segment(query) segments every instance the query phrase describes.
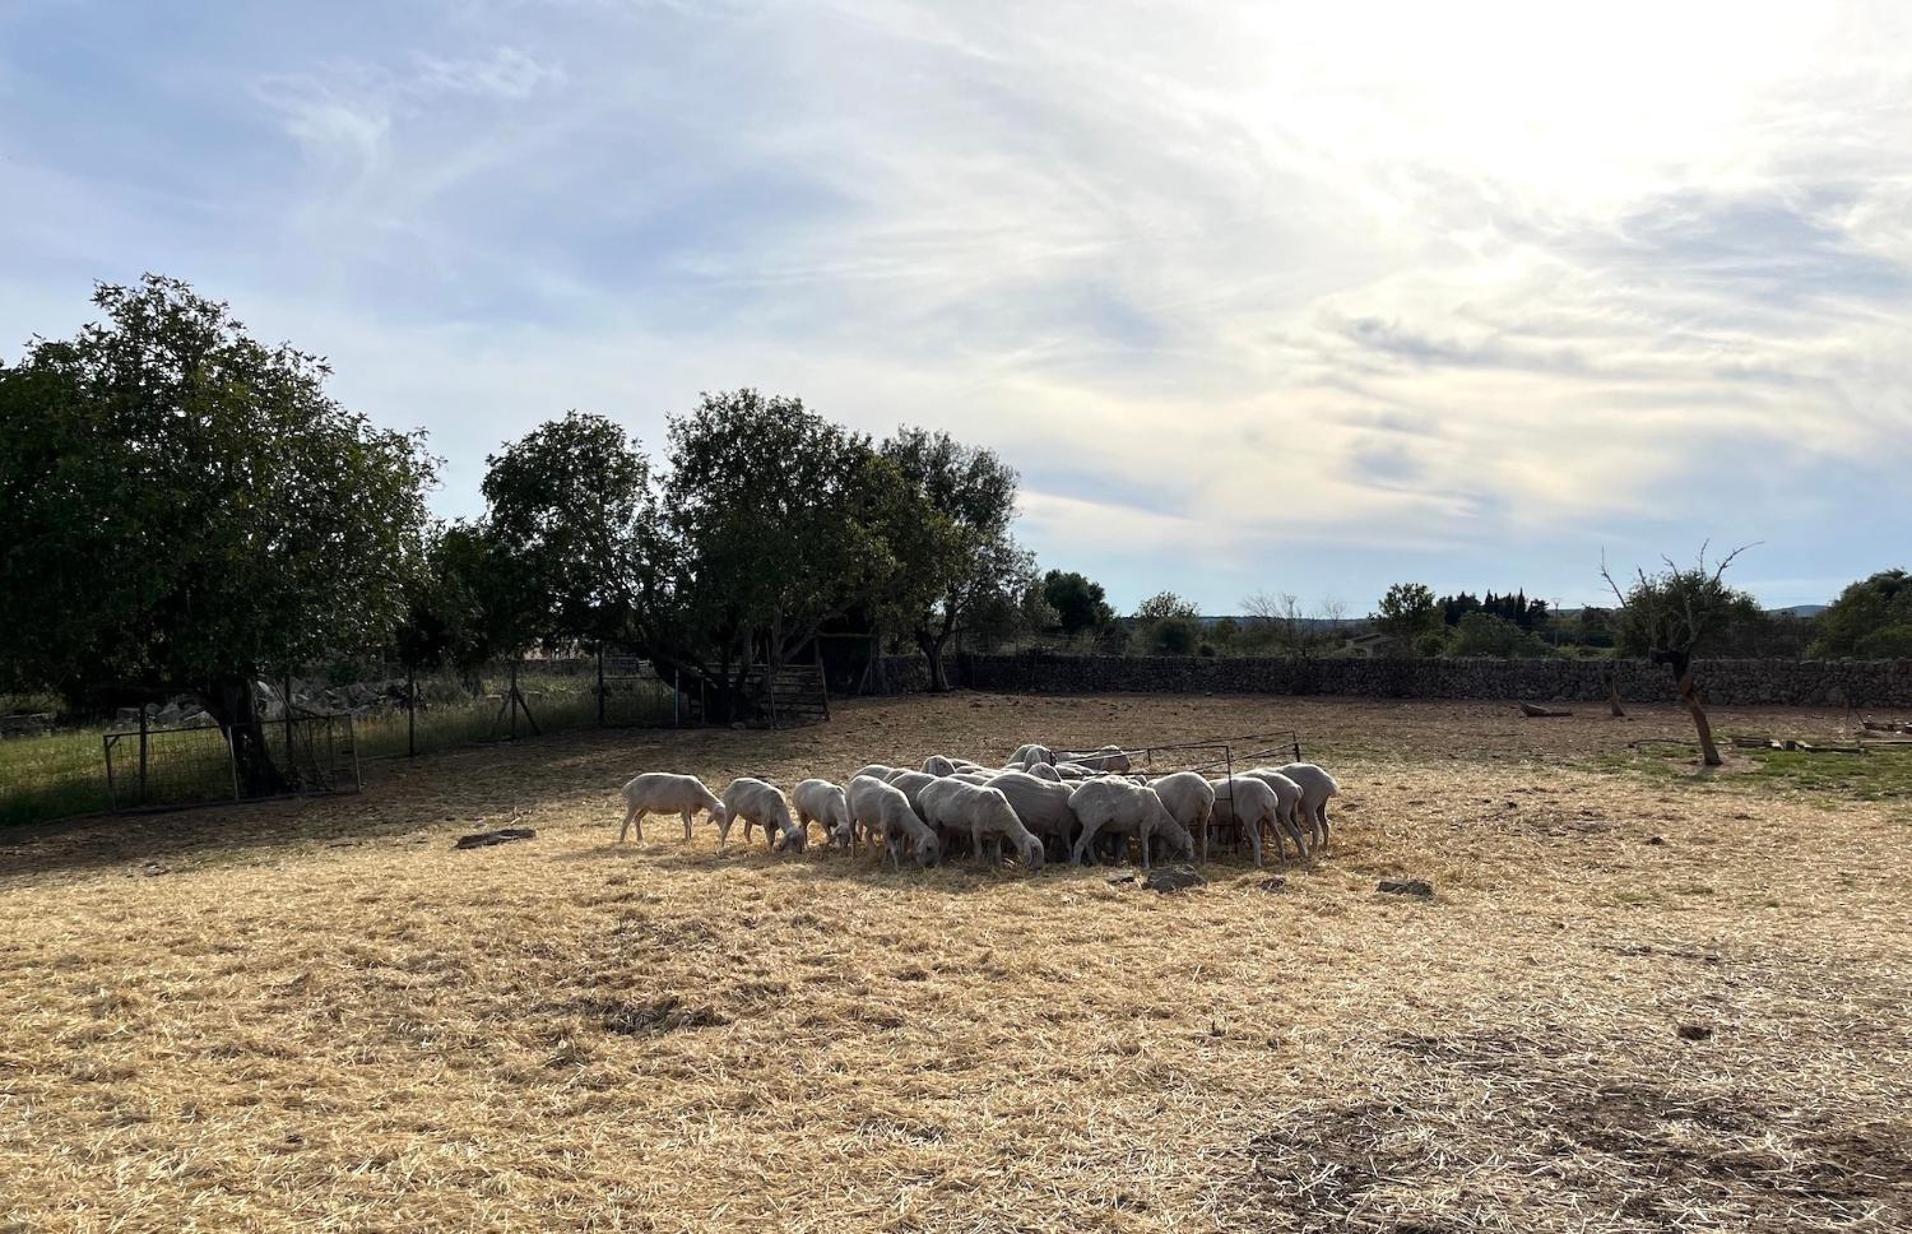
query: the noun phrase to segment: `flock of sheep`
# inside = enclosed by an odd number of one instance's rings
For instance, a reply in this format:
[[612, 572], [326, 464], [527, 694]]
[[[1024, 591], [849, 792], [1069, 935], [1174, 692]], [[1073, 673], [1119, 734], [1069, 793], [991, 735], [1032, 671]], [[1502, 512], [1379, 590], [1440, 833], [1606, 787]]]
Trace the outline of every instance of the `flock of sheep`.
[[855, 772], [844, 787], [823, 779], [805, 779], [788, 794], [764, 779], [736, 778], [719, 798], [695, 776], [660, 772], [640, 774], [622, 787], [626, 810], [619, 843], [651, 815], [680, 815], [688, 841], [694, 815], [705, 812], [718, 826], [721, 846], [738, 820], [748, 843], [753, 827], [763, 827], [767, 846], [800, 853], [807, 847], [811, 822], [819, 823], [830, 845], [854, 850], [859, 843], [882, 843], [898, 868], [906, 850], [921, 867], [933, 865], [960, 846], [998, 861], [1006, 841], [1026, 869], [1038, 869], [1052, 856], [1079, 864], [1088, 854], [1119, 855], [1135, 839], [1146, 869], [1156, 848], [1184, 860], [1196, 858], [1196, 833], [1205, 859], [1211, 829], [1247, 839], [1257, 866], [1263, 863], [1263, 833], [1273, 838], [1277, 859], [1285, 859], [1284, 839], [1302, 860], [1328, 840], [1327, 801], [1339, 791], [1334, 777], [1315, 764], [1300, 762], [1213, 778], [1191, 770], [1152, 777], [1132, 774], [1130, 757], [1117, 746], [1071, 756], [1032, 743], [1019, 748], [1002, 768], [990, 768], [962, 759], [933, 755], [918, 771], [871, 763]]

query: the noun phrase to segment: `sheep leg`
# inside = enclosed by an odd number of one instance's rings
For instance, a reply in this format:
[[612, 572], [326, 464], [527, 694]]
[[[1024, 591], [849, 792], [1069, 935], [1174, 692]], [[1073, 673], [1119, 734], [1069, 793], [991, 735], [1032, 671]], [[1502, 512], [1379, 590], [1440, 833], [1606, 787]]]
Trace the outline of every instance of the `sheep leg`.
[[1327, 812], [1327, 806], [1324, 800], [1316, 809], [1315, 821], [1318, 834], [1318, 847], [1325, 848], [1328, 841], [1330, 828]]
[[983, 851], [981, 826], [979, 822], [972, 822], [970, 832], [972, 843], [972, 862], [981, 862], [984, 856]]
[[1100, 823], [1083, 823], [1081, 834], [1076, 841], [1071, 854], [1071, 865], [1080, 865], [1085, 852], [1091, 847]]
[[1151, 869], [1150, 843], [1152, 836], [1152, 824], [1146, 820], [1140, 825], [1139, 836], [1142, 858], [1142, 868], [1146, 871]]
[[686, 841], [690, 840], [692, 836], [692, 811], [687, 809], [681, 812], [681, 816], [684, 828], [684, 837]]
[[1239, 829], [1246, 834], [1250, 844], [1254, 865], [1258, 868], [1262, 868], [1264, 864], [1260, 822], [1258, 820], [1252, 824], [1243, 826]]
[[899, 840], [896, 834], [892, 833], [886, 837], [886, 846], [894, 869], [900, 872]]
[[727, 846], [728, 834], [735, 820], [735, 816], [726, 816], [719, 825], [720, 833], [720, 852]]
[[629, 807], [623, 821], [618, 838], [618, 843], [623, 843], [629, 830], [635, 823], [637, 830], [637, 838], [642, 841], [641, 820], [644, 812], [633, 802]]

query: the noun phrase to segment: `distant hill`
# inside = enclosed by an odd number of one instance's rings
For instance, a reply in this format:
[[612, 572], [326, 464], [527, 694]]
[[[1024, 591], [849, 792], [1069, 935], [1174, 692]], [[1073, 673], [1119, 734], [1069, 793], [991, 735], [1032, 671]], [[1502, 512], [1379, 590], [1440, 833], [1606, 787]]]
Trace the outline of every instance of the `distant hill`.
[[1815, 617], [1826, 611], [1828, 606], [1823, 604], [1801, 604], [1767, 611], [1780, 615], [1786, 615], [1799, 618], [1810, 618]]

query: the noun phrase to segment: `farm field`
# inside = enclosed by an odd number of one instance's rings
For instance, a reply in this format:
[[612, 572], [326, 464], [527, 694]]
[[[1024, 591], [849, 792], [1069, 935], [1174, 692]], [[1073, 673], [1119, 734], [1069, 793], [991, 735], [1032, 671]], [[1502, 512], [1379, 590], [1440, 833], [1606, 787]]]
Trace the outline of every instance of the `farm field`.
[[[1888, 753], [1860, 780], [1820, 763], [1743, 757], [1709, 778], [1628, 742], [1690, 733], [1674, 708], [1531, 721], [1498, 704], [1219, 697], [1037, 698], [962, 694], [839, 704], [833, 723], [800, 731], [585, 731], [395, 764], [358, 796], [0, 831], [0, 1230], [1209, 1231], [1893, 1231], [1912, 1228], [1912, 789]], [[642, 844], [616, 846], [618, 784], [641, 769], [794, 781], [942, 751], [997, 763], [1019, 742], [1134, 745], [1291, 728], [1342, 783], [1332, 852], [1305, 868], [1212, 863], [1207, 887], [1159, 896], [1105, 868], [901, 870], [820, 848], [786, 858], [653, 817]], [[1718, 709], [1718, 731], [1830, 738], [1844, 713]], [[456, 835], [508, 824], [538, 829], [528, 843], [452, 852]], [[1427, 879], [1432, 900], [1376, 893], [1379, 879]]]

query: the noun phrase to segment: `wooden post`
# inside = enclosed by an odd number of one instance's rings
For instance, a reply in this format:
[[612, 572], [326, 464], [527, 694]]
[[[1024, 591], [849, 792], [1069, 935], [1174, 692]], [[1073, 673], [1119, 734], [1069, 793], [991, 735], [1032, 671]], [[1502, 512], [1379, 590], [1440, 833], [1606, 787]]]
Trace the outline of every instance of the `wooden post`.
[[510, 664], [507, 694], [505, 704], [508, 717], [509, 735], [514, 741], [517, 734], [517, 717], [518, 685], [518, 659], [515, 655]]
[[295, 763], [293, 729], [292, 696], [292, 676], [289, 668], [284, 672], [282, 702], [282, 708], [285, 725], [285, 777], [288, 787], [295, 786]]
[[[407, 701], [408, 723], [408, 758], [416, 758], [416, 666], [408, 666]], [[354, 743], [354, 755], [356, 767], [356, 747]]]
[[597, 691], [597, 724], [601, 729], [606, 723], [606, 709], [604, 655], [601, 642], [596, 651]]
[[149, 725], [145, 704], [142, 702], [139, 707], [140, 726], [139, 731], [138, 794], [137, 800], [143, 805], [146, 801], [148, 777]]

